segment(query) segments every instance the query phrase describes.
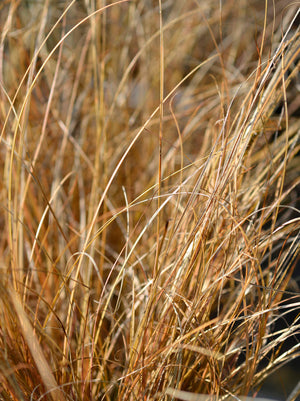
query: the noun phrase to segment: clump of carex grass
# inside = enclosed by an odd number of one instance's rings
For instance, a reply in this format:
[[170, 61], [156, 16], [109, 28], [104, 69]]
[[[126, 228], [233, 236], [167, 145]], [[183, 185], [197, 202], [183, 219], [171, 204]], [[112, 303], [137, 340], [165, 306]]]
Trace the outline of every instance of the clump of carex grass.
[[283, 353], [282, 346], [291, 336], [299, 335], [299, 316], [287, 327], [274, 331], [277, 319], [299, 308], [298, 286], [292, 277], [299, 249], [299, 80], [299, 5], [286, 1], [181, 1], [13, 1], [1, 2], [0, 80], [1, 84], [1, 221], [0, 398], [6, 400], [176, 400], [229, 399], [255, 392], [270, 373], [300, 355], [299, 342]]

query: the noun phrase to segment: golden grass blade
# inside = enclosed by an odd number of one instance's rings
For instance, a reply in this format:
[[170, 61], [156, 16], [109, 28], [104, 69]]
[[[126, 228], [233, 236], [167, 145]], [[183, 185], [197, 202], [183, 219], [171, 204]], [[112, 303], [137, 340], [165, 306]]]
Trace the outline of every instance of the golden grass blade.
[[176, 399], [184, 401], [220, 401], [224, 400], [229, 401], [272, 401], [271, 399], [259, 397], [247, 397], [243, 396], [239, 397], [231, 396], [226, 396], [226, 398], [222, 397], [214, 396], [215, 395], [210, 396], [202, 394], [196, 394], [190, 393], [186, 391], [177, 390], [170, 388], [166, 389], [166, 394], [176, 398]]
[[31, 352], [32, 357], [35, 362], [42, 379], [42, 382], [49, 393], [53, 400], [65, 401], [66, 400], [55, 379], [41, 347], [34, 331], [27, 317], [21, 302], [18, 295], [12, 287], [9, 290], [10, 297], [13, 304], [20, 323], [21, 329], [25, 340]]

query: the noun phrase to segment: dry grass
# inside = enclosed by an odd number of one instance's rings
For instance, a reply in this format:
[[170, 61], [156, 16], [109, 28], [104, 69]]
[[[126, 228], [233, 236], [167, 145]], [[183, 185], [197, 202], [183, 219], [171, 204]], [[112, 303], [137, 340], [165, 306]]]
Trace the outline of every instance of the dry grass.
[[[0, 4], [1, 160], [0, 306], [0, 399], [5, 400], [168, 400], [238, 399], [256, 390], [270, 373], [300, 355], [300, 343], [283, 352], [281, 346], [292, 336], [299, 334], [299, 288], [292, 276], [299, 253], [299, 134], [299, 3], [286, 0], [271, 2], [254, 0], [228, 1], [181, 0], [167, 1], [43, 0], [3, 0]], [[296, 318], [285, 328], [275, 330], [277, 320], [292, 311], [296, 312]]]

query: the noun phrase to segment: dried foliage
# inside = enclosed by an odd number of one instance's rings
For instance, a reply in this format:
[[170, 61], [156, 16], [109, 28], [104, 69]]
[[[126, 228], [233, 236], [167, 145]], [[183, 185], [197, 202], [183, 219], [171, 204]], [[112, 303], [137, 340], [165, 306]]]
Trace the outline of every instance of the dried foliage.
[[[177, 0], [167, 1], [43, 0], [5, 0], [0, 3], [0, 130], [1, 173], [0, 192], [1, 211], [0, 256], [0, 399], [5, 400], [171, 400], [235, 399], [255, 392], [268, 375], [300, 354], [300, 342], [283, 349], [288, 338], [299, 336], [299, 287], [294, 274], [299, 254], [299, 191], [300, 175], [299, 108], [300, 104], [299, 61], [300, 57], [299, 2], [250, 0], [232, 1]], [[278, 329], [276, 322], [292, 312], [295, 318], [287, 327]], [[297, 398], [297, 389], [289, 399]]]

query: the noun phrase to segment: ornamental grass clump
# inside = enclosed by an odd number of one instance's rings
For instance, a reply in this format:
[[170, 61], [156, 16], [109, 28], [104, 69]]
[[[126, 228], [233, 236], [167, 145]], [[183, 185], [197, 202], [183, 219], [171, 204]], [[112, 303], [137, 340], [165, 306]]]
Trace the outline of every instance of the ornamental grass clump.
[[[237, 400], [256, 395], [264, 381], [270, 374], [300, 356], [299, 285], [299, 195], [300, 173], [299, 109], [300, 101], [299, 63], [300, 57], [299, 4], [286, 1], [156, 1], [13, 1], [0, 4], [0, 114], [1, 223], [0, 248], [0, 398], [4, 400]], [[298, 385], [288, 399], [295, 400], [300, 393]], [[276, 324], [293, 315], [286, 326]]]

